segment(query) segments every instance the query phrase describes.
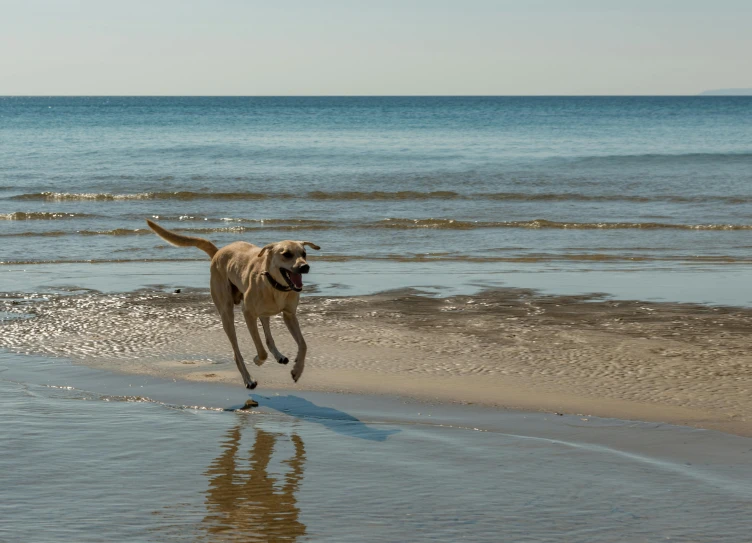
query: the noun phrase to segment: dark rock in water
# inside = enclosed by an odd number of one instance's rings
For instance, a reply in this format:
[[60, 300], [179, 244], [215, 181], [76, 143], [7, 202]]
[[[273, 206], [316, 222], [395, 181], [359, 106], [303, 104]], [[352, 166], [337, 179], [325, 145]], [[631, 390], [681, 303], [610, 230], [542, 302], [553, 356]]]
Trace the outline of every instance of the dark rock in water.
[[175, 288], [174, 293], [181, 293], [181, 289], [179, 288], [177, 289], [176, 290]]
[[230, 412], [250, 409], [259, 405], [258, 402], [252, 399], [247, 399], [249, 400], [246, 400], [243, 406], [235, 408], [236, 407], [232, 407], [224, 409], [224, 411], [230, 411]]

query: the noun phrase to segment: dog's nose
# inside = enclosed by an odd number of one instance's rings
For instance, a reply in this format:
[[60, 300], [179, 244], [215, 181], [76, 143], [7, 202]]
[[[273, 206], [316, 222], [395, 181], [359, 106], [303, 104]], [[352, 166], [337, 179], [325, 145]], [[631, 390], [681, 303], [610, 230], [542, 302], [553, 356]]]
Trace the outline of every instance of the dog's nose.
[[310, 269], [310, 266], [307, 264], [304, 265], [299, 267], [298, 272], [302, 274], [308, 273]]

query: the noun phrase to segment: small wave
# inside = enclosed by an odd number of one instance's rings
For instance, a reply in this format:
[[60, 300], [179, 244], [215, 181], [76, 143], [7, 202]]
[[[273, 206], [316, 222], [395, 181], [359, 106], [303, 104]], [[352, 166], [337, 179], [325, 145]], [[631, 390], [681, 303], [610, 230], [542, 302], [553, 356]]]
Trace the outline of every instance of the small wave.
[[[123, 194], [101, 193], [63, 193], [49, 192], [30, 193], [13, 196], [9, 198], [14, 200], [33, 201], [39, 200], [46, 201], [117, 201], [140, 200], [177, 200], [181, 201], [202, 200], [262, 200], [272, 196], [264, 193], [242, 192], [197, 192], [187, 191], [165, 192], [148, 192]], [[284, 195], [275, 195], [275, 197], [284, 197]]]
[[[293, 231], [300, 230], [325, 230], [339, 228], [336, 224], [323, 221], [317, 222], [311, 221], [298, 224], [290, 221], [281, 221], [277, 223], [267, 223], [260, 221], [256, 226], [244, 226], [240, 225], [221, 227], [197, 228], [172, 228], [175, 232], [187, 234], [216, 234], [229, 233], [240, 234], [248, 232], [256, 232], [264, 230]], [[39, 231], [4, 233], [0, 234], [0, 237], [48, 237], [71, 236], [130, 236], [155, 235], [150, 229], [142, 228], [129, 229], [125, 228], [115, 228], [117, 229], [99, 230], [53, 231]], [[344, 225], [339, 227], [344, 228]]]
[[612, 201], [648, 202], [652, 198], [640, 196], [618, 195], [598, 195], [575, 193], [513, 193], [504, 192], [500, 193], [484, 193], [477, 195], [477, 199], [482, 199], [506, 201], [604, 201], [602, 202]]
[[411, 200], [434, 199], [453, 199], [464, 198], [460, 194], [450, 191], [434, 191], [430, 192], [406, 191], [387, 192], [383, 191], [336, 191], [332, 192], [318, 191], [299, 193], [228, 192], [201, 192], [187, 191], [165, 192], [148, 192], [124, 194], [100, 193], [64, 193], [48, 191], [44, 192], [23, 194], [10, 197], [9, 199], [27, 201], [111, 201], [146, 200], [176, 200], [181, 201], [204, 200], [250, 200], [283, 199], [338, 200]]
[[109, 395], [77, 389], [71, 386], [57, 385], [41, 385], [45, 387], [56, 390], [72, 392], [75, 396], [70, 399], [76, 399], [93, 401], [133, 403], [148, 403], [161, 406], [166, 408], [178, 410], [199, 410], [216, 411], [221, 412], [227, 410], [220, 407], [215, 407], [195, 405], [190, 405], [172, 404], [150, 398], [146, 396], [132, 395]]
[[[267, 229], [262, 226], [255, 226], [251, 227], [238, 225], [240, 226], [233, 226], [209, 228], [180, 228], [172, 229], [176, 232], [194, 235], [195, 234], [210, 234], [255, 232]], [[130, 236], [151, 235], [155, 234], [149, 229], [131, 229], [120, 228], [108, 230], [81, 230], [69, 233], [72, 235], [91, 236]], [[309, 224], [305, 225], [285, 224], [281, 224], [270, 227], [275, 230], [291, 231], [304, 229], [307, 230], [322, 230], [335, 227], [327, 225], [315, 225]]]
[[[187, 234], [201, 234], [205, 235], [229, 233], [236, 234], [266, 230], [289, 231], [353, 229], [390, 229], [399, 230], [422, 229], [453, 230], [497, 229], [532, 229], [543, 230], [547, 229], [576, 230], [681, 230], [704, 231], [729, 231], [752, 230], [752, 224], [682, 224], [651, 222], [560, 222], [543, 219], [524, 221], [472, 221], [438, 218], [417, 219], [397, 218], [388, 218], [377, 222], [345, 222], [339, 223], [331, 221], [270, 219], [266, 220], [256, 220], [250, 225], [238, 224], [201, 228], [173, 228], [174, 231]], [[152, 235], [152, 231], [146, 228], [118, 228], [106, 230], [49, 231], [16, 232], [0, 234], [0, 237], [71, 236], [129, 236]]]
[[332, 192], [314, 191], [306, 194], [308, 198], [316, 200], [412, 200], [435, 199], [454, 199], [467, 198], [467, 196], [463, 196], [456, 192], [450, 191], [433, 191], [429, 192], [411, 191], [398, 191], [394, 192], [376, 191], [338, 191]]
[[[258, 219], [227, 217], [210, 217], [198, 215], [153, 215], [148, 218], [159, 221], [170, 221], [230, 224], [228, 223], [251, 224], [256, 224], [262, 227], [269, 225], [278, 225], [303, 226], [307, 225], [314, 226], [336, 226], [333, 222], [315, 219]], [[130, 214], [124, 217], [140, 221], [144, 219], [143, 215]]]
[[371, 223], [363, 226], [370, 228], [384, 228], [399, 229], [422, 228], [451, 229], [466, 229], [487, 228], [505, 224], [506, 223], [499, 223], [476, 221], [465, 221], [450, 219], [415, 219], [393, 218], [388, 218], [378, 223]]
[[650, 222], [642, 223], [620, 222], [561, 222], [539, 219], [528, 221], [505, 221], [501, 222], [487, 221], [466, 221], [450, 219], [415, 219], [389, 218], [377, 223], [372, 223], [365, 227], [374, 228], [388, 228], [399, 229], [420, 228], [453, 229], [461, 230], [485, 228], [514, 228], [537, 229], [653, 229], [706, 230], [752, 230], [752, 225], [740, 224], [679, 224]]
[[[497, 263], [531, 263], [576, 262], [632, 263], [639, 262], [701, 264], [752, 264], [752, 257], [740, 257], [725, 255], [650, 255], [591, 253], [546, 253], [503, 256], [486, 255], [482, 256], [453, 253], [428, 253], [426, 254], [404, 254], [366, 255], [338, 254], [310, 255], [309, 260], [313, 262], [381, 262], [427, 263], [436, 262]], [[0, 261], [0, 265], [80, 264], [115, 264], [140, 263], [209, 262], [206, 258], [196, 257], [194, 258], [144, 258], [45, 260], [14, 260]]]
[[115, 236], [122, 236], [139, 235], [154, 234], [150, 229], [131, 229], [117, 228], [119, 229], [105, 230], [80, 230], [75, 233], [84, 236], [108, 235]]
[[261, 223], [256, 226], [241, 226], [243, 225], [209, 228], [193, 228], [173, 229], [177, 232], [182, 232], [188, 234], [234, 233], [257, 232], [263, 230], [294, 231], [299, 230], [327, 230], [347, 227], [344, 225], [338, 226], [333, 223], [329, 223], [322, 221], [318, 223], [292, 224], [282, 223], [266, 223], [267, 225]]
[[40, 232], [27, 232], [5, 233], [0, 234], [0, 237], [4, 238], [13, 237], [58, 237], [67, 236], [75, 233], [76, 232], [54, 231], [44, 231]]
[[501, 263], [538, 263], [561, 262], [602, 262], [615, 263], [646, 262], [663, 262], [717, 264], [746, 264], [752, 262], [752, 257], [747, 258], [722, 255], [709, 255], [705, 256], [689, 255], [674, 255], [658, 256], [623, 254], [591, 253], [538, 254], [511, 256], [483, 256], [459, 254], [401, 254], [379, 255], [316, 255], [308, 259], [313, 261], [336, 262], [363, 261], [384, 261], [426, 263], [435, 262]]
[[556, 157], [549, 159], [558, 162], [581, 164], [610, 165], [618, 166], [627, 163], [632, 165], [641, 164], [657, 165], [678, 163], [683, 164], [702, 162], [749, 162], [752, 158], [752, 153], [744, 151], [737, 152], [701, 153], [654, 153], [615, 155], [601, 155], [573, 157]]
[[740, 204], [752, 202], [752, 196], [742, 195], [733, 196], [725, 195], [677, 195], [671, 194], [659, 195], [653, 194], [649, 196], [618, 194], [594, 194], [572, 193], [484, 193], [473, 196], [478, 199], [482, 199], [506, 201], [541, 201], [564, 202], [569, 201], [592, 202], [626, 202], [637, 203], [660, 202], [685, 203], [695, 203], [714, 202], [730, 204]]
[[19, 221], [30, 220], [55, 220], [64, 219], [87, 218], [97, 217], [97, 215], [78, 213], [43, 212], [12, 212], [14, 213], [0, 214], [0, 220], [15, 220]]
[[54, 231], [43, 231], [21, 232], [6, 233], [0, 234], [0, 237], [52, 237], [73, 236], [77, 235], [86, 236], [106, 235], [119, 236], [153, 234], [152, 230], [144, 229], [114, 229], [112, 230], [103, 230], [99, 231], [93, 230], [63, 231], [56, 230]]
[[195, 258], [150, 258], [128, 259], [54, 259], [24, 260], [0, 260], [0, 265], [9, 265], [13, 266], [20, 265], [38, 265], [61, 264], [119, 264], [140, 262], [145, 263], [176, 262], [198, 262], [200, 261], [207, 262], [207, 258]]
[[545, 228], [562, 229], [644, 229], [648, 230], [655, 229], [703, 230], [748, 230], [752, 229], [752, 225], [742, 224], [680, 224], [649, 222], [642, 223], [622, 222], [562, 222], [550, 221], [543, 219], [539, 219], [531, 221], [523, 221], [506, 223], [506, 227], [519, 228], [526, 228], [541, 229]]
[[148, 193], [115, 195], [108, 193], [69, 193], [47, 192], [42, 192], [38, 193], [30, 193], [12, 196], [8, 199], [14, 200], [29, 201], [43, 200], [41, 201], [103, 201], [126, 200], [147, 199]]
[[118, 194], [108, 193], [72, 193], [50, 192], [29, 193], [11, 196], [5, 199], [24, 201], [98, 201], [103, 202], [149, 200], [165, 200], [186, 201], [209, 200], [246, 201], [302, 199], [326, 201], [360, 201], [463, 200], [528, 201], [532, 202], [541, 201], [562, 202], [571, 201], [594, 202], [630, 202], [635, 203], [658, 202], [689, 203], [717, 202], [731, 204], [752, 203], [752, 195], [678, 195], [674, 194], [654, 195], [596, 194], [573, 193], [569, 192], [559, 193], [505, 192], [463, 194], [451, 191], [321, 191], [293, 193], [235, 192], [209, 192], [177, 191], [175, 192], [149, 192]]

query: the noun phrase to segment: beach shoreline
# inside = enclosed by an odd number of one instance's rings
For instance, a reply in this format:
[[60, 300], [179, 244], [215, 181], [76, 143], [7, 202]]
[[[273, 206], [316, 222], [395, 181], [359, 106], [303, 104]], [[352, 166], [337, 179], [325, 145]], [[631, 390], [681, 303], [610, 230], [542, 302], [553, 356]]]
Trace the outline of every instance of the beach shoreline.
[[[746, 352], [746, 339], [752, 329], [752, 309], [657, 302], [624, 301], [588, 296], [554, 296], [523, 289], [497, 289], [466, 296], [432, 297], [409, 289], [354, 297], [304, 296], [299, 317], [309, 347], [306, 371], [298, 384], [293, 384], [287, 367], [270, 360], [258, 368], [252, 362], [255, 352], [239, 312], [235, 316], [242, 351], [262, 394], [265, 388], [405, 397], [428, 402], [471, 404], [508, 409], [668, 423], [752, 436], [752, 360]], [[150, 375], [162, 378], [242, 385], [227, 342], [208, 294], [199, 288], [177, 294], [151, 290], [113, 294], [90, 293], [21, 299], [7, 293], [0, 311], [23, 318], [4, 319], [0, 347], [15, 352], [65, 357], [78, 364], [121, 373]], [[272, 327], [279, 350], [292, 358], [295, 346], [281, 323], [273, 322]]]

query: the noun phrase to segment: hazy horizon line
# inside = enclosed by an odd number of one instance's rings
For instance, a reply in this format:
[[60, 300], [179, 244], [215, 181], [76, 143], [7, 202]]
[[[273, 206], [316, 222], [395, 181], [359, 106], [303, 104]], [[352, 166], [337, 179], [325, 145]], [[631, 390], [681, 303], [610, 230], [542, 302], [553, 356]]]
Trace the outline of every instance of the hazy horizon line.
[[235, 98], [378, 98], [402, 98], [411, 97], [418, 98], [485, 97], [489, 98], [502, 97], [518, 97], [522, 98], [547, 97], [673, 97], [701, 97], [705, 98], [724, 97], [750, 97], [750, 95], [740, 94], [705, 94], [712, 91], [703, 91], [693, 94], [556, 94], [0, 94], [0, 98], [21, 98], [40, 97], [55, 98], [59, 97], [86, 98], [102, 97], [121, 98], [139, 97], [148, 98], [185, 98], [189, 97], [202, 98], [218, 98], [222, 97]]

